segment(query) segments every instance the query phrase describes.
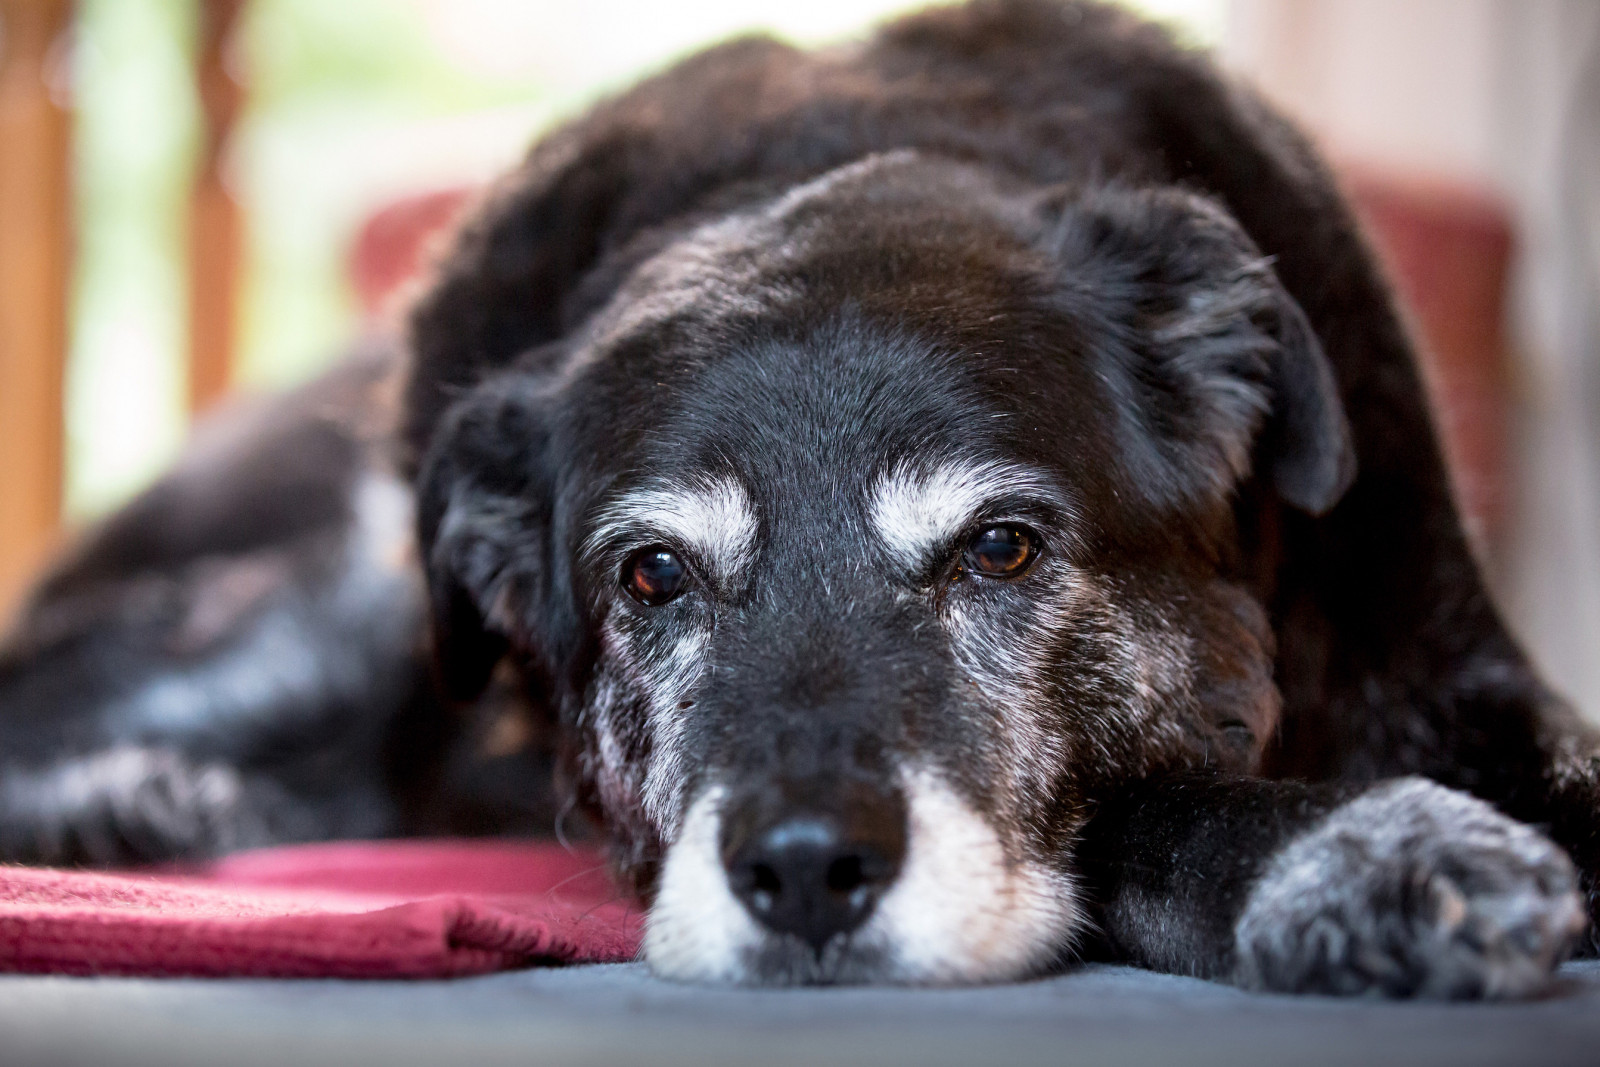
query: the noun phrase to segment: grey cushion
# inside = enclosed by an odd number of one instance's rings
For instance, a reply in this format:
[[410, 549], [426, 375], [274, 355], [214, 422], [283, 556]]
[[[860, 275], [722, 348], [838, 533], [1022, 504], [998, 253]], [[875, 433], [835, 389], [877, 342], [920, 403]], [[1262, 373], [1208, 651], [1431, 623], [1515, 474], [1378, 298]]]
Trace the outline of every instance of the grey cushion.
[[377, 982], [0, 977], [0, 1063], [190, 1064], [194, 1063], [523, 1064], [911, 1063], [928, 1064], [1335, 1064], [1378, 1065], [1600, 1064], [1600, 962], [1567, 964], [1558, 991], [1541, 1001], [1487, 1005], [1354, 1001], [1253, 995], [1215, 984], [1112, 966], [1088, 966], [1046, 981], [964, 990], [829, 989], [739, 990], [689, 987], [657, 981], [636, 964], [524, 971], [456, 981]]

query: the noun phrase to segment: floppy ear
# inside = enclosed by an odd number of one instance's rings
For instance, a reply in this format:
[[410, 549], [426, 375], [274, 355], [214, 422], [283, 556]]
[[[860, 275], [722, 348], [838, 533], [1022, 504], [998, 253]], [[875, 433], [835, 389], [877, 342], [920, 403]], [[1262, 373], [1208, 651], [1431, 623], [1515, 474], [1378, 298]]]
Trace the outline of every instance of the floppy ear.
[[1257, 452], [1270, 467], [1275, 490], [1282, 500], [1312, 515], [1323, 515], [1334, 507], [1355, 479], [1357, 462], [1351, 433], [1332, 370], [1315, 333], [1299, 304], [1276, 282], [1279, 354], [1274, 364], [1272, 415], [1259, 443]]
[[541, 475], [545, 433], [537, 413], [489, 384], [446, 415], [423, 463], [418, 485], [418, 540], [428, 587], [437, 678], [448, 698], [465, 703], [483, 692], [497, 664], [514, 645], [529, 642], [529, 623], [544, 595], [550, 505], [548, 485]]
[[1074, 313], [1092, 331], [1091, 344], [1108, 363], [1105, 375], [1124, 398], [1123, 450], [1151, 492], [1170, 500], [1228, 491], [1252, 473], [1270, 483], [1283, 501], [1312, 514], [1321, 515], [1335, 505], [1355, 477], [1355, 452], [1333, 374], [1310, 323], [1245, 233], [1221, 206], [1203, 197], [1169, 188], [1137, 189], [1098, 186], [1064, 205], [1053, 239]]
[[590, 128], [600, 123], [592, 118], [540, 142], [523, 166], [500, 180], [468, 214], [409, 313], [409, 365], [400, 438], [402, 465], [415, 472], [455, 398], [525, 353], [557, 338], [562, 332], [561, 309], [576, 283], [593, 265], [616, 204], [628, 187], [630, 176], [626, 163], [639, 153], [627, 149], [625, 135]]

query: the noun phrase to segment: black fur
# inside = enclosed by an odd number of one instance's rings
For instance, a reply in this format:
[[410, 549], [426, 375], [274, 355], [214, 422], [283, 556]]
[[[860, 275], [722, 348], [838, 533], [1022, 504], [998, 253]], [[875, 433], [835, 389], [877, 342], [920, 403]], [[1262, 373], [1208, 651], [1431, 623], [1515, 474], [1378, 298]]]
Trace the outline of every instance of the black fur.
[[[1419, 774], [1543, 827], [1571, 854], [1593, 919], [1600, 866], [1596, 737], [1542, 687], [1497, 620], [1460, 530], [1411, 350], [1371, 257], [1325, 169], [1294, 129], [1157, 29], [1095, 4], [982, 0], [897, 21], [864, 47], [808, 54], [765, 40], [741, 40], [691, 58], [553, 133], [483, 200], [414, 311], [400, 441], [403, 469], [417, 478], [418, 536], [439, 678], [449, 702], [471, 702], [507, 663], [527, 708], [518, 736], [531, 796], [547, 799], [552, 746], [573, 796], [600, 821], [640, 894], [654, 893], [674, 820], [703, 783], [756, 791], [788, 777], [885, 783], [912, 757], [934, 763], [1030, 862], [1084, 879], [1100, 931], [1094, 949], [1149, 965], [1279, 989], [1467, 996], [1527, 993], [1543, 980], [1575, 934], [1568, 861], [1534, 833], [1451, 792], [1374, 783]], [[8, 765], [0, 842], [12, 857], [104, 862], [282, 838], [435, 829], [469, 808], [474, 829], [500, 824], [456, 725], [419, 676], [424, 609], [397, 579], [385, 629], [343, 623], [323, 594], [350, 541], [352, 486], [379, 463], [347, 428], [366, 402], [330, 421], [298, 415], [252, 438], [243, 459], [206, 460], [191, 497], [181, 472], [107, 526], [41, 587], [0, 667], [0, 726]], [[869, 522], [839, 502], [895, 463], [944, 456], [999, 458], [1048, 472], [1059, 492], [994, 503], [1041, 535], [1049, 553], [1038, 576], [990, 586], [937, 567], [907, 577], [878, 554]], [[652, 613], [621, 597], [616, 577], [634, 543], [589, 545], [609, 499], [660, 478], [729, 477], [754, 493], [761, 563], [740, 585], [696, 562], [696, 592]], [[127, 695], [148, 679], [219, 660], [277, 617], [314, 636], [329, 672], [303, 708], [284, 687], [190, 729], [132, 722]], [[1057, 761], [1030, 786], [942, 625], [952, 597], [1006, 641], [1046, 649], [1033, 720]], [[28, 809], [29, 779], [127, 747], [190, 769], [161, 797], [209, 795], [196, 776], [235, 774], [225, 813], [205, 807], [206, 833], [161, 831], [180, 804], [96, 796], [91, 810]], [[672, 812], [651, 811], [643, 778], [664, 743], [643, 690], [626, 691], [614, 644], [656, 647], [701, 626], [714, 671], [686, 692]], [[282, 575], [191, 650], [171, 652], [221, 568], [265, 566]], [[767, 981], [874, 978], [883, 959], [810, 959], [776, 943], [754, 969]], [[1025, 623], [1066, 579], [1092, 578], [1091, 607], [1047, 635]], [[1339, 882], [1295, 911], [1285, 857], [1305, 854]], [[1142, 678], [1126, 649], [1179, 663], [1169, 678]], [[1411, 829], [1400, 839], [1368, 815], [1381, 810]], [[152, 584], [175, 606], [138, 608]], [[545, 799], [502, 809], [549, 814]]]
[[0, 852], [11, 861], [99, 865], [210, 854], [271, 842], [445, 830], [473, 832], [521, 827], [548, 831], [554, 814], [549, 747], [535, 723], [516, 730], [530, 742], [512, 758], [483, 757], [483, 735], [500, 719], [525, 717], [521, 700], [499, 686], [464, 722], [445, 712], [430, 683], [422, 593], [403, 511], [393, 546], [363, 544], [352, 508], [362, 477], [384, 475], [397, 362], [387, 346], [371, 346], [319, 381], [261, 408], [226, 411], [201, 433], [172, 473], [83, 538], [39, 585], [0, 652]]

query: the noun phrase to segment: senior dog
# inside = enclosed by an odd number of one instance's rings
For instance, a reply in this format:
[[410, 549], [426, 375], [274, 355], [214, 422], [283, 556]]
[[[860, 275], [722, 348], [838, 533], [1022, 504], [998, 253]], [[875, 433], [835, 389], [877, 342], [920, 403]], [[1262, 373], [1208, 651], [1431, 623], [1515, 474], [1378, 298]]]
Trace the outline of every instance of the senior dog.
[[171, 476], [84, 541], [37, 590], [0, 668], [0, 848], [20, 860], [107, 862], [342, 834], [548, 826], [565, 805], [594, 814], [622, 875], [650, 906], [646, 957], [663, 976], [748, 983], [969, 982], [1019, 978], [1086, 953], [1273, 990], [1467, 997], [1528, 995], [1584, 937], [1599, 867], [1596, 739], [1532, 674], [1488, 602], [1454, 509], [1410, 347], [1373, 260], [1320, 161], [1284, 121], [1156, 28], [1097, 4], [981, 0], [893, 22], [868, 42], [808, 54], [765, 39], [740, 40], [690, 58], [551, 134], [473, 212], [414, 309], [389, 472], [391, 357], [372, 353], [198, 446]]

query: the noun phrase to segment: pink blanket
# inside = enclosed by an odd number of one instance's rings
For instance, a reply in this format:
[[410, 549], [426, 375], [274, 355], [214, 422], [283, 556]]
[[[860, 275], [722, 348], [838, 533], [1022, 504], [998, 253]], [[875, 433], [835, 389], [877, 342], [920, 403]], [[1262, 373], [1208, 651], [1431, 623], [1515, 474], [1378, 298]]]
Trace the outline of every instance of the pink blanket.
[[294, 846], [239, 854], [189, 874], [99, 873], [0, 866], [0, 971], [79, 974], [378, 978], [422, 978], [472, 974], [535, 964], [624, 961], [636, 954], [642, 925], [638, 909], [614, 889], [597, 854], [542, 843], [412, 841]]

